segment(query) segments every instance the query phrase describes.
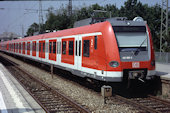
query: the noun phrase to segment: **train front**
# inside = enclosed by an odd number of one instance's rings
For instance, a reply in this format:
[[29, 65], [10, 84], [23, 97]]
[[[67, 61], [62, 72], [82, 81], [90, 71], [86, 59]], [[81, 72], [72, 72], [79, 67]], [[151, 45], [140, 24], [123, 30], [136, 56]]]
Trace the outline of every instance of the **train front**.
[[137, 17], [132, 20], [127, 20], [123, 18], [118, 18], [117, 20], [113, 20], [111, 21], [110, 22], [112, 26], [117, 43], [119, 53], [120, 61], [120, 62], [119, 66], [121, 67], [121, 72], [124, 80], [130, 80], [128, 79], [138, 80], [144, 82], [146, 81], [144, 80], [151, 79], [155, 74], [155, 59], [153, 46], [151, 34], [149, 28], [146, 23], [141, 17]]

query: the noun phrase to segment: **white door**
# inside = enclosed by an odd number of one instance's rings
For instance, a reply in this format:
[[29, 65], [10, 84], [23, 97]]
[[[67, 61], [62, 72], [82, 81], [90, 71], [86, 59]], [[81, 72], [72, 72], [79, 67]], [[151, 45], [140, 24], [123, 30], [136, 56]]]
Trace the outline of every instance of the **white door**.
[[61, 62], [61, 39], [59, 38], [57, 38], [57, 64], [59, 65]]
[[82, 64], [82, 37], [78, 36], [76, 36], [75, 39], [75, 47], [74, 45], [75, 49], [75, 59], [74, 57], [75, 63], [75, 68], [79, 70], [81, 70]]

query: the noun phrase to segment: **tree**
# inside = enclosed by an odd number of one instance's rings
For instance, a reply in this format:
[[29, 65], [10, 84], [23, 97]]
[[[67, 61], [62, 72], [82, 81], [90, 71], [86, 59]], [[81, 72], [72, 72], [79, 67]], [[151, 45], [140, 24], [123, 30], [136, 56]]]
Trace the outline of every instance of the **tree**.
[[27, 36], [33, 36], [34, 34], [34, 33], [39, 31], [39, 25], [37, 23], [33, 23], [29, 28], [27, 32]]
[[[146, 20], [148, 25], [151, 30], [152, 35], [155, 49], [158, 50], [159, 50], [160, 31], [161, 9], [160, 5], [156, 4], [155, 6], [149, 6], [146, 4], [142, 4], [140, 1], [136, 0], [127, 0], [121, 8], [119, 9], [114, 5], [108, 4], [104, 6], [101, 6], [97, 4], [87, 7], [77, 8], [77, 10], [70, 16], [69, 17], [67, 8], [62, 7], [56, 12], [53, 11], [53, 8], [50, 8], [48, 13], [47, 16], [47, 20], [41, 29], [42, 31], [49, 30], [51, 31], [56, 30], [61, 30], [69, 28], [72, 28], [75, 21], [77, 21], [88, 18], [92, 17], [93, 10], [104, 10], [108, 12], [109, 13], [101, 13], [96, 16], [103, 17], [110, 17], [110, 11], [112, 17], [126, 17], [130, 20], [131, 20], [135, 17], [139, 16]], [[38, 30], [38, 25], [34, 25], [35, 23], [32, 25], [31, 25], [27, 32], [28, 35], [33, 35], [35, 31], [36, 33]]]

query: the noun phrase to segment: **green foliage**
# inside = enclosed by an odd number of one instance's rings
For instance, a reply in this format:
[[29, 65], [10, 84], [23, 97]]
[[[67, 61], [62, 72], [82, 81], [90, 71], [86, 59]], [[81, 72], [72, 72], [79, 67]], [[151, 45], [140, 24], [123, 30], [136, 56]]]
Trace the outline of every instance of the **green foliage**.
[[35, 34], [34, 33], [39, 31], [39, 25], [37, 23], [33, 23], [30, 27], [27, 32], [27, 36], [31, 36]]
[[[74, 22], [83, 19], [92, 17], [93, 11], [94, 10], [103, 10], [108, 12], [106, 13], [101, 13], [96, 16], [102, 17], [106, 17], [109, 18], [111, 13], [111, 17], [126, 17], [130, 20], [132, 20], [134, 17], [139, 16], [145, 19], [151, 30], [152, 35], [155, 49], [158, 50], [159, 48], [160, 32], [161, 8], [160, 6], [156, 4], [155, 6], [149, 6], [146, 4], [142, 4], [140, 1], [136, 0], [127, 0], [121, 8], [119, 9], [114, 5], [108, 4], [104, 6], [101, 6], [97, 4], [92, 5], [88, 7], [77, 8], [77, 10], [74, 10], [72, 16], [70, 16], [69, 17], [67, 8], [61, 7], [58, 11], [58, 13], [54, 12], [53, 9], [54, 8], [49, 8], [49, 11], [47, 15], [47, 19], [44, 25], [41, 26], [44, 27], [40, 29], [44, 31], [47, 30], [53, 31], [54, 30], [61, 30], [73, 27]], [[35, 29], [35, 23], [32, 25], [31, 25], [27, 32], [28, 35], [33, 35], [33, 32], [37, 32], [37, 24]]]

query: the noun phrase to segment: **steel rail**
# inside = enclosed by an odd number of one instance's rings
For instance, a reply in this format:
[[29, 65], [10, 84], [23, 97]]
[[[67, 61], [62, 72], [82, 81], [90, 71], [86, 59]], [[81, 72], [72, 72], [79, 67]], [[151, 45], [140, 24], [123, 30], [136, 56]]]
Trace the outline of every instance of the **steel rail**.
[[[63, 100], [70, 105], [79, 112], [82, 113], [89, 113], [91, 112], [82, 106], [78, 104], [73, 100], [62, 94], [53, 87], [52, 87], [47, 84], [46, 84], [42, 81], [41, 81], [35, 77], [33, 77], [30, 73], [25, 71], [22, 69], [15, 63], [8, 59], [3, 57], [3, 58], [11, 64], [13, 65], [12, 68], [21, 72], [25, 75], [27, 75], [31, 79], [35, 81], [40, 84], [47, 89], [44, 91], [49, 91], [52, 92], [52, 95], [56, 95], [60, 97], [61, 100]], [[24, 86], [23, 82], [25, 82], [24, 79], [26, 78], [21, 78], [21, 80], [18, 80], [20, 84], [24, 87], [24, 89], [28, 91], [28, 92], [37, 102], [47, 113], [55, 112], [58, 110], [52, 110], [48, 111], [50, 110], [44, 105], [47, 104], [45, 105], [49, 104], [45, 102], [43, 103], [35, 96], [36, 95], [32, 93], [37, 91], [32, 91], [32, 92], [26, 88], [29, 86]], [[15, 75], [14, 77], [17, 79], [18, 79]], [[43, 91], [45, 90], [41, 90]]]

